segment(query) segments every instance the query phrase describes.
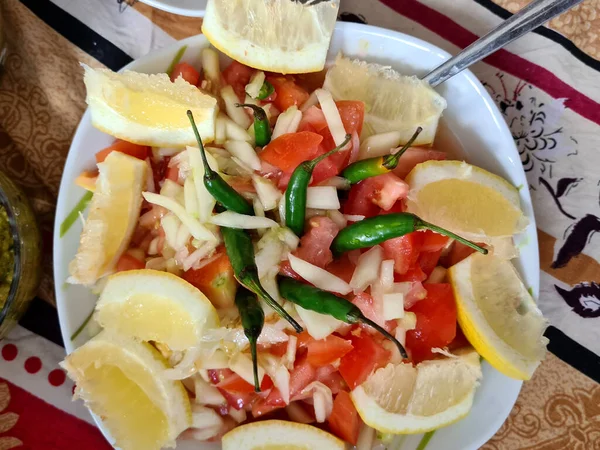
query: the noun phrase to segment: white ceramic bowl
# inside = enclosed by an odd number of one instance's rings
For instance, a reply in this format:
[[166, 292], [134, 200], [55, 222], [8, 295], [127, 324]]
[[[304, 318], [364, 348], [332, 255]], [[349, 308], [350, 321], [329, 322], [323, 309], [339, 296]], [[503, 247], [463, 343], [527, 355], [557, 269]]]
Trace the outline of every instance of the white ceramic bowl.
[[[449, 103], [442, 119], [462, 143], [467, 161], [504, 177], [516, 186], [527, 186], [525, 175], [512, 137], [498, 109], [480, 82], [468, 71], [464, 71], [437, 88]], [[428, 43], [404, 34], [375, 27], [348, 23], [337, 23], [329, 54], [331, 61], [340, 51], [347, 55], [375, 62], [388, 64], [403, 72], [422, 75], [449, 57], [447, 53]], [[514, 405], [522, 382], [508, 379], [484, 362], [482, 383], [477, 392], [472, 410], [466, 418], [455, 424], [436, 432], [426, 450], [476, 450], [498, 430]], [[83, 335], [74, 343], [69, 338], [93, 309], [97, 297], [88, 290], [78, 286], [67, 286], [68, 264], [76, 253], [81, 225], [78, 221], [63, 238], [59, 238], [59, 227], [55, 225], [54, 246], [54, 268], [57, 302], [61, 328], [66, 349], [69, 353], [86, 339]], [[83, 117], [73, 140], [63, 174], [56, 212], [56, 225], [60, 224], [85, 192], [74, 184], [75, 177], [83, 170], [95, 167], [94, 154], [111, 143], [114, 139], [92, 127], [88, 111]], [[527, 285], [531, 287], [536, 298], [539, 291], [539, 269], [536, 230], [529, 191], [525, 188], [520, 190], [522, 208], [531, 222], [522, 239], [521, 254], [517, 264]], [[141, 72], [154, 73], [163, 72], [183, 44], [189, 45], [183, 60], [198, 65], [199, 50], [209, 44], [203, 35], [198, 35], [152, 53], [129, 64], [126, 68]], [[398, 449], [414, 450], [419, 441], [418, 437], [411, 436], [406, 438]], [[193, 448], [202, 450], [216, 447], [196, 444]], [[182, 443], [177, 448], [192, 448], [190, 444]]]
[[140, 1], [158, 9], [166, 11], [175, 14], [192, 17], [203, 17], [207, 1], [208, 0], [140, 0]]

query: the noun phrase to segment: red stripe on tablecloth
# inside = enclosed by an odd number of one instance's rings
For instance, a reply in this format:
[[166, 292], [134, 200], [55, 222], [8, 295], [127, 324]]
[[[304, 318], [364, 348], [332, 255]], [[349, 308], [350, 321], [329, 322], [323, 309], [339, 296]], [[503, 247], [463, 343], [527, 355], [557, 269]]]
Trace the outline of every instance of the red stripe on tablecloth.
[[30, 393], [4, 379], [0, 379], [0, 384], [5, 382], [9, 389], [10, 401], [2, 413], [13, 413], [19, 416], [14, 426], [4, 431], [1, 436], [18, 438], [24, 445], [17, 448], [27, 450], [111, 450], [113, 446], [110, 446], [96, 427], [49, 404]]
[[[552, 72], [506, 50], [502, 49], [484, 59], [484, 62], [512, 75], [531, 83], [555, 98], [566, 98], [565, 106], [591, 121], [600, 125], [600, 104], [582, 93], [555, 76]], [[465, 48], [479, 37], [458, 24], [443, 14], [415, 0], [379, 0], [400, 14], [422, 25], [460, 48]]]

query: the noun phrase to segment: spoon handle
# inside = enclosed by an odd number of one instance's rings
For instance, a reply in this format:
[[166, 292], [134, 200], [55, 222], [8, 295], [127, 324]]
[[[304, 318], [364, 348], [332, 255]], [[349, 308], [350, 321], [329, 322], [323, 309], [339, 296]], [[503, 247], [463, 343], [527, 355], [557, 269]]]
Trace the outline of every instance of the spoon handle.
[[535, 0], [488, 33], [474, 42], [455, 56], [451, 58], [424, 76], [423, 80], [427, 81], [433, 87], [437, 86], [466, 68], [493, 53], [516, 39], [542, 25], [556, 16], [566, 11], [581, 2], [583, 0]]

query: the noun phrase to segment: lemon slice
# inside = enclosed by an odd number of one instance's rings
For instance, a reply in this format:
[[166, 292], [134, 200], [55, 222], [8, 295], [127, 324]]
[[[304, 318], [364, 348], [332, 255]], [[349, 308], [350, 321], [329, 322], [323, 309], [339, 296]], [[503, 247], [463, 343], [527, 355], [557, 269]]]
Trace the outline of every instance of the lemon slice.
[[220, 324], [216, 310], [206, 296], [199, 290], [181, 278], [171, 273], [146, 269], [121, 272], [110, 276], [101, 294], [96, 307], [96, 319], [101, 326], [108, 330], [145, 341], [155, 341], [166, 345], [172, 350], [186, 350], [198, 345], [204, 331]]
[[407, 142], [419, 126], [424, 128], [415, 141], [414, 145], [430, 144], [434, 140], [439, 119], [446, 106], [446, 101], [425, 82], [420, 80], [415, 76], [404, 76], [389, 67], [338, 56], [334, 65], [328, 70], [323, 87], [330, 91], [335, 100], [359, 100], [365, 102], [365, 114], [362, 138], [378, 133], [397, 132], [401, 145]]
[[407, 205], [408, 211], [414, 213], [423, 219], [454, 232], [467, 239], [477, 242], [491, 243], [495, 238], [512, 236], [516, 233], [523, 231], [528, 222], [521, 210], [518, 190], [504, 179], [485, 170], [460, 161], [428, 161], [417, 166], [405, 177], [410, 187], [409, 198]]
[[119, 138], [133, 143], [158, 147], [184, 147], [188, 145], [196, 145], [195, 137], [186, 114], [187, 110], [191, 110], [202, 138], [206, 142], [213, 141], [217, 106], [217, 102], [215, 98], [203, 92], [180, 77], [172, 83], [167, 74], [155, 74], [151, 75], [127, 71], [123, 73], [115, 73], [106, 69], [94, 69], [84, 65], [84, 80], [87, 90], [86, 100], [89, 106], [93, 125], [102, 131]]
[[180, 433], [191, 425], [191, 409], [188, 396], [181, 382], [163, 379], [160, 375], [167, 367], [167, 363], [157, 350], [148, 344], [131, 339], [115, 336], [104, 331], [69, 355], [61, 364], [76, 384], [75, 396], [83, 399], [88, 407], [101, 419], [115, 441], [115, 445], [123, 450], [157, 450], [166, 446], [174, 447], [176, 438]]
[[510, 262], [491, 255], [474, 254], [448, 269], [448, 276], [453, 287], [457, 304], [458, 320], [465, 335], [478, 352], [496, 369], [510, 377], [525, 380], [530, 379], [534, 371], [544, 357], [548, 340], [543, 335], [547, 323]]
[[81, 234], [78, 252], [69, 266], [70, 276], [67, 282], [92, 286], [99, 278], [112, 271], [119, 257], [127, 247], [138, 220], [142, 201], [142, 190], [146, 184], [147, 167], [146, 162], [118, 152], [111, 152], [104, 161], [98, 165], [99, 173], [95, 186], [95, 191], [90, 204], [90, 209]]
[[222, 439], [222, 450], [320, 450], [324, 449], [331, 450], [342, 450], [346, 449], [345, 443], [327, 432], [306, 424], [276, 420], [266, 420], [240, 426], [225, 434]]
[[249, 66], [262, 70], [283, 73], [298, 73], [317, 72], [324, 68], [327, 52], [337, 17], [339, 6], [339, 0], [312, 2], [248, 0], [209, 0], [206, 6], [206, 11], [201, 31], [215, 47], [232, 58]]
[[456, 357], [426, 361], [422, 362], [415, 367], [410, 364], [389, 365], [378, 370], [364, 383], [353, 390], [351, 396], [359, 414], [366, 424], [384, 433], [401, 434], [413, 434], [427, 432], [453, 423], [467, 415], [471, 408], [475, 391], [481, 376], [479, 355], [470, 348], [457, 353]]

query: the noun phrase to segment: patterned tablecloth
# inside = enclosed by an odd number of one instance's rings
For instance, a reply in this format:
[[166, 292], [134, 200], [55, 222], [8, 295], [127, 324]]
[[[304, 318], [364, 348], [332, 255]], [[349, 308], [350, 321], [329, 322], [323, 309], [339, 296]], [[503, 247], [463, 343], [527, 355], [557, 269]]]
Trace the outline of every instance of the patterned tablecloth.
[[[551, 352], [531, 381], [525, 384], [509, 419], [483, 449], [589, 450], [600, 449], [600, 283], [600, 238], [593, 233], [600, 231], [600, 106], [599, 61], [594, 58], [600, 55], [600, 0], [587, 0], [574, 10], [472, 67], [489, 91], [509, 124], [526, 170], [535, 209], [539, 235], [541, 276], [540, 306], [553, 324], [547, 332]], [[4, 0], [0, 2], [9, 49], [4, 73], [0, 80], [0, 167], [21, 185], [31, 200], [42, 230], [45, 254], [43, 283], [28, 313], [0, 348], [0, 450], [13, 448], [40, 449], [109, 449], [81, 404], [70, 402], [71, 384], [57, 364], [64, 356], [54, 304], [51, 256], [52, 231], [58, 187], [71, 138], [85, 107], [80, 61], [95, 67], [106, 66], [115, 70], [151, 50], [200, 32], [201, 19], [178, 17], [139, 3], [126, 9], [115, 0]], [[379, 0], [342, 0], [341, 15], [342, 20], [361, 21], [415, 35], [454, 54], [524, 5], [529, 0]]]

